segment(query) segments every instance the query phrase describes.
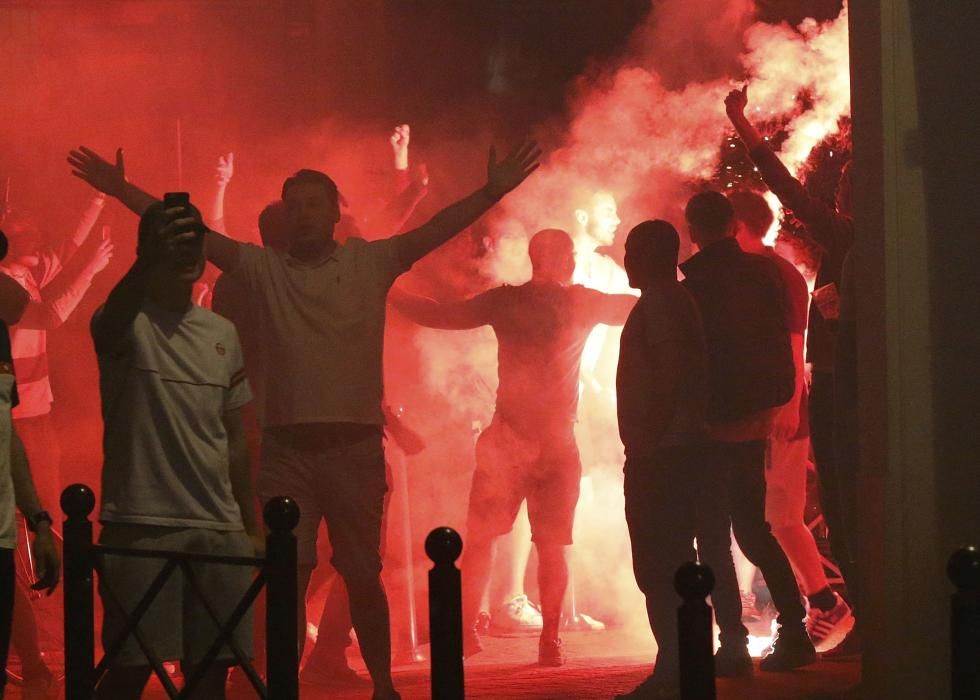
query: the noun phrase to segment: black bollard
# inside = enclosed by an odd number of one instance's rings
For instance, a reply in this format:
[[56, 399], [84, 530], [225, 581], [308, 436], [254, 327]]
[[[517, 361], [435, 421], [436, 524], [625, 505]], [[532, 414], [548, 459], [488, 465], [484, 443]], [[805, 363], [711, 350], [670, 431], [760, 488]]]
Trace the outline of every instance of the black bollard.
[[287, 497], [276, 497], [265, 504], [264, 516], [269, 532], [266, 538], [266, 564], [265, 569], [267, 593], [266, 622], [266, 645], [268, 697], [278, 700], [299, 700], [298, 610], [297, 571], [297, 544], [293, 530], [299, 522], [300, 511], [295, 501]]
[[951, 596], [951, 700], [974, 700], [980, 697], [980, 550], [972, 545], [955, 551], [947, 564], [947, 574], [958, 590]]
[[434, 564], [429, 573], [429, 606], [431, 649], [432, 700], [462, 700], [465, 696], [463, 662], [463, 636], [461, 574], [455, 563], [462, 551], [462, 539], [456, 531], [448, 527], [440, 527], [431, 531], [425, 542], [425, 551]]
[[88, 518], [95, 505], [94, 493], [85, 484], [72, 484], [64, 490], [60, 499], [61, 508], [67, 515], [63, 528], [64, 543], [63, 554], [63, 606], [65, 653], [65, 700], [90, 700], [94, 691], [95, 637], [93, 590], [93, 543], [92, 524]]
[[714, 667], [713, 644], [712, 609], [705, 600], [713, 588], [715, 580], [711, 569], [704, 565], [689, 562], [682, 565], [675, 574], [674, 580], [675, 590], [680, 594], [684, 601], [678, 610], [678, 632], [681, 700], [716, 700], [716, 693]]

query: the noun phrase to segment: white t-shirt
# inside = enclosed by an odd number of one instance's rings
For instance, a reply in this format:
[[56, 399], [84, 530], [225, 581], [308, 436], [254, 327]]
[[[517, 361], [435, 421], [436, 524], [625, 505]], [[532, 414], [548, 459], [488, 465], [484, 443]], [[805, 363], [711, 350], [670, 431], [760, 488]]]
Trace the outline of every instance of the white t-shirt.
[[224, 413], [245, 405], [251, 398], [238, 337], [232, 322], [194, 304], [185, 313], [173, 313], [146, 303], [132, 324], [129, 339], [115, 354], [98, 356], [104, 429], [101, 521], [177, 527], [193, 527], [228, 531], [243, 529], [241, 514], [233, 495], [229, 474], [228, 438], [223, 422]]
[[11, 470], [10, 449], [12, 426], [11, 412], [12, 396], [15, 384], [14, 375], [7, 373], [0, 373], [0, 549], [14, 549], [16, 545], [16, 501]]
[[400, 260], [398, 238], [370, 241], [354, 238], [338, 246], [330, 257], [315, 265], [304, 264], [281, 252], [242, 243], [238, 265], [231, 273], [246, 288], [266, 338], [257, 340], [263, 347], [265, 405], [260, 412], [266, 426], [337, 422], [382, 425], [382, 356], [387, 292], [397, 276], [408, 269]]

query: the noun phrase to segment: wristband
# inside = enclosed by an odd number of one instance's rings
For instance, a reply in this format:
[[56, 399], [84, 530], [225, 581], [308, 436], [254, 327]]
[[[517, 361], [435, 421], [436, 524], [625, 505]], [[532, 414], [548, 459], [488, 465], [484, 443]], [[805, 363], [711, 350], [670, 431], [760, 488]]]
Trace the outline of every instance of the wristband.
[[42, 522], [46, 522], [49, 526], [53, 526], [53, 520], [47, 511], [41, 510], [33, 515], [26, 517], [26, 522], [28, 529], [32, 532], [37, 532], [37, 528]]

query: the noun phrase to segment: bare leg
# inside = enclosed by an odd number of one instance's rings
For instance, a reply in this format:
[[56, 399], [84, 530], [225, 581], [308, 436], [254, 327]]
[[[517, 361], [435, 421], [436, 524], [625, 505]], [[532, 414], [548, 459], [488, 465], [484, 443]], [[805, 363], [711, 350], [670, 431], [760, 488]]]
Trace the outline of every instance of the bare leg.
[[13, 621], [11, 631], [11, 644], [20, 658], [25, 677], [37, 676], [45, 673], [47, 669], [42, 658], [39, 646], [38, 635], [35, 616], [26, 592], [19, 581], [15, 584]]
[[492, 559], [493, 545], [493, 540], [473, 534], [465, 545], [461, 561], [463, 604], [463, 616], [464, 626], [472, 625], [479, 611], [479, 605], [487, 587]]
[[511, 532], [498, 538], [496, 542], [496, 553], [494, 559], [494, 569], [491, 579], [488, 612], [518, 596], [525, 594], [525, 576], [532, 545], [530, 527], [527, 515], [526, 500], [522, 505]]
[[736, 572], [736, 576], [738, 583], [740, 592], [745, 593], [752, 593], [756, 569], [755, 565], [748, 560], [738, 545], [737, 541], [732, 537], [732, 554]]
[[566, 545], [544, 544], [538, 543], [539, 565], [538, 579], [541, 592], [543, 624], [541, 637], [548, 640], [557, 639], [561, 618], [562, 605], [569, 580], [569, 571], [567, 559], [567, 549]]

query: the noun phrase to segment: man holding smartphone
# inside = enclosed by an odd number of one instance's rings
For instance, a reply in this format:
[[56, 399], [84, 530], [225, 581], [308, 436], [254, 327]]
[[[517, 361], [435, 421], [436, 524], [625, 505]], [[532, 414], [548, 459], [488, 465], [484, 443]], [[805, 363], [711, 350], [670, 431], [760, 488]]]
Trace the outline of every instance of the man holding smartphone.
[[[387, 292], [397, 277], [423, 257], [469, 226], [536, 170], [541, 151], [530, 141], [516, 147], [500, 162], [490, 148], [486, 185], [440, 212], [422, 226], [404, 234], [376, 241], [353, 238], [340, 245], [333, 236], [341, 216], [339, 192], [333, 180], [323, 173], [303, 169], [286, 180], [282, 189], [289, 239], [285, 251], [242, 244], [210, 230], [205, 235], [208, 259], [240, 282], [266, 333], [263, 345], [267, 359], [262, 455], [258, 488], [262, 501], [284, 494], [297, 500], [302, 514], [296, 532], [299, 548], [299, 646], [305, 638], [305, 594], [315, 563], [318, 522], [325, 519], [333, 547], [332, 562], [347, 584], [351, 615], [361, 651], [373, 681], [375, 700], [399, 699], [391, 678], [390, 624], [387, 598], [381, 582], [380, 540], [384, 497], [386, 490], [383, 443], [382, 356]], [[156, 199], [125, 180], [120, 150], [115, 167], [87, 148], [70, 155], [76, 175], [140, 213]], [[172, 238], [176, 244], [196, 237], [190, 230]]]
[[[100, 543], [121, 547], [244, 556], [263, 551], [263, 535], [255, 517], [248, 458], [240, 410], [251, 398], [237, 333], [229, 321], [191, 302], [192, 287], [204, 268], [203, 223], [185, 193], [175, 193], [147, 208], [140, 221], [137, 259], [93, 318], [91, 328], [99, 365], [103, 420], [105, 425], [100, 521], [103, 525]], [[219, 632], [193, 588], [175, 571], [140, 621], [140, 628], [155, 655], [161, 659], [182, 659], [185, 675], [191, 674]], [[163, 566], [159, 559], [105, 556], [99, 590], [104, 600], [103, 646], [110, 647], [126, 625], [126, 616], [117, 608], [116, 599], [130, 614]], [[125, 642], [96, 691], [96, 697], [114, 700], [139, 698], [150, 674], [149, 662], [131, 635]], [[192, 564], [201, 591], [221, 619], [227, 619], [252, 581], [250, 568], [216, 564]], [[205, 676], [195, 697], [223, 699], [227, 667], [235, 662], [227, 646]], [[251, 617], [238, 624], [234, 640], [247, 653], [251, 646]]]

